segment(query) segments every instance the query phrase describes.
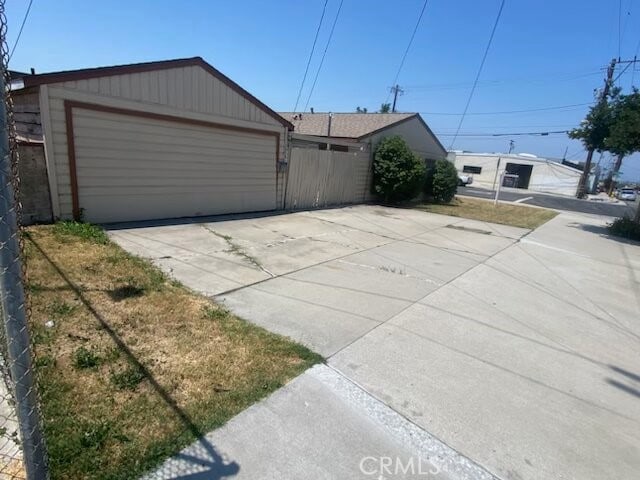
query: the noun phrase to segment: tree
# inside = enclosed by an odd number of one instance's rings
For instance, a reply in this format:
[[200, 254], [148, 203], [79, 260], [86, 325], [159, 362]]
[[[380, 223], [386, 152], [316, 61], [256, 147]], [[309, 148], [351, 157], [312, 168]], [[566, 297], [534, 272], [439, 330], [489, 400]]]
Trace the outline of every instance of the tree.
[[393, 136], [384, 139], [376, 146], [373, 163], [373, 178], [372, 191], [385, 202], [400, 202], [410, 200], [417, 196], [424, 182], [425, 170], [424, 162], [415, 154], [411, 150], [401, 136]]
[[367, 113], [368, 109], [366, 107], [362, 108], [359, 105], [356, 109], [356, 113]]
[[[614, 168], [616, 174], [619, 169], [622, 157], [627, 156], [640, 151], [640, 92], [637, 88], [633, 88], [632, 93], [625, 95], [617, 95], [610, 104], [610, 124], [608, 134], [604, 141], [605, 148], [612, 153], [618, 155], [618, 160]], [[640, 206], [635, 217], [635, 222], [640, 222]]]
[[380, 108], [379, 113], [390, 113], [391, 109], [391, 104], [389, 103], [383, 103]]
[[571, 130], [568, 134], [569, 138], [580, 140], [583, 144], [588, 153], [583, 172], [579, 182], [578, 195], [580, 198], [584, 193], [586, 183], [590, 174], [591, 167], [591, 163], [594, 151], [602, 152], [606, 150], [605, 141], [609, 134], [611, 118], [611, 109], [609, 104], [605, 99], [590, 108], [589, 112], [578, 128]]

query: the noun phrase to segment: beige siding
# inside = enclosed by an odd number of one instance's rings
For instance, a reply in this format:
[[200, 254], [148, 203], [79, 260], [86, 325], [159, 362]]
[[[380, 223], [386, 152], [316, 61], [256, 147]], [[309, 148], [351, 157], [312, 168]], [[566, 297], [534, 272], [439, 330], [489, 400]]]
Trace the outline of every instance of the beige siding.
[[[287, 129], [266, 113], [199, 67], [187, 67], [137, 74], [114, 76], [42, 86], [41, 104], [47, 104], [47, 111], [43, 110], [43, 124], [47, 130], [45, 134], [47, 145], [47, 160], [49, 171], [55, 173], [51, 179], [52, 204], [55, 217], [70, 218], [72, 214], [72, 202], [64, 107], [64, 100], [69, 100], [212, 122], [279, 133], [280, 137], [279, 156], [283, 160], [287, 147]], [[271, 137], [271, 161], [274, 205], [269, 208], [282, 208], [285, 174], [276, 175], [276, 165], [274, 137]], [[185, 139], [190, 136], [185, 132]]]
[[275, 174], [275, 137], [173, 123], [164, 121], [79, 109], [74, 109], [74, 125], [80, 208], [84, 210], [85, 220], [98, 223], [267, 210], [276, 209]]
[[144, 103], [166, 105], [183, 111], [222, 116], [271, 125], [281, 125], [279, 121], [249, 101], [199, 66], [189, 66], [170, 69], [139, 73], [96, 78], [86, 80], [65, 82], [59, 85], [66, 89], [82, 91], [110, 97], [117, 97]]
[[374, 149], [378, 142], [384, 138], [396, 135], [402, 136], [414, 152], [424, 159], [436, 160], [446, 158], [446, 152], [444, 152], [432, 135], [416, 117], [409, 120], [388, 128], [381, 132], [366, 138], [366, 141], [371, 143], [372, 149]]

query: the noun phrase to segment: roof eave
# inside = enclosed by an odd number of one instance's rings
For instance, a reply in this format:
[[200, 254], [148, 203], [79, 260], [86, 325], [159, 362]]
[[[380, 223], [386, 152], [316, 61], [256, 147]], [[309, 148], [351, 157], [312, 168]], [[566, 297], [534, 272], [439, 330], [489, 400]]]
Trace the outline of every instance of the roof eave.
[[24, 88], [34, 87], [45, 84], [57, 83], [109, 76], [148, 72], [151, 71], [189, 66], [199, 66], [222, 82], [230, 88], [267, 113], [289, 130], [293, 130], [293, 124], [285, 119], [269, 107], [200, 57], [192, 57], [180, 59], [140, 63], [120, 66], [100, 67], [86, 69], [31, 75], [23, 77]]

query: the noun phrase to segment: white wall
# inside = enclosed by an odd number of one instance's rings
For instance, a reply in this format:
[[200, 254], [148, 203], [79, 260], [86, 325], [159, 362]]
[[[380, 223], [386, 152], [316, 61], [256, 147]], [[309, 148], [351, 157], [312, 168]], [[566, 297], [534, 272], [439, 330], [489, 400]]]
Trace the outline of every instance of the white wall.
[[[548, 161], [542, 158], [534, 159], [518, 155], [478, 154], [452, 153], [448, 156], [454, 163], [459, 172], [463, 172], [465, 165], [483, 168], [480, 174], [473, 174], [473, 186], [488, 188], [494, 188], [499, 180], [496, 176], [496, 169], [498, 178], [504, 171], [507, 163], [514, 163], [528, 165], [533, 165], [532, 173], [528, 190], [559, 194], [571, 196], [575, 195], [581, 172], [556, 162]], [[500, 166], [497, 171], [498, 159], [500, 159]]]

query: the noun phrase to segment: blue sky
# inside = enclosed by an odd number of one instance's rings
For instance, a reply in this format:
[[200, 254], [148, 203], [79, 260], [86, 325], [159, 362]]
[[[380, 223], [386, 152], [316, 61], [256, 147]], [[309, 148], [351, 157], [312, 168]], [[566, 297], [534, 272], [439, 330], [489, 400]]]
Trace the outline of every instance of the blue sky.
[[[277, 111], [293, 108], [325, 0], [145, 1], [93, 1], [35, 0], [10, 66], [15, 69], [41, 72], [193, 56], [201, 56]], [[593, 100], [593, 89], [602, 85], [605, 65], [614, 57], [632, 58], [640, 45], [640, 0], [622, 0], [622, 14], [619, 21], [618, 0], [564, 0], [560, 2], [508, 0], [469, 110], [469, 114], [534, 109], [587, 103]], [[430, 0], [398, 81], [406, 92], [398, 100], [398, 111], [419, 111], [448, 148], [460, 117], [438, 113], [462, 113], [501, 0]], [[345, 0], [309, 105], [320, 111], [354, 111], [357, 105], [375, 111], [385, 100], [424, 0]], [[467, 115], [454, 148], [476, 151], [506, 151], [512, 138], [516, 143], [514, 151], [561, 158], [566, 148], [572, 161], [585, 158], [580, 144], [563, 135], [498, 137], [475, 137], [468, 134], [482, 134], [565, 130], [579, 123], [588, 107], [577, 107], [511, 114]], [[303, 107], [341, 0], [329, 0], [302, 99]], [[7, 0], [10, 46], [14, 41], [29, 1]], [[640, 156], [636, 155], [623, 162], [624, 178], [640, 180]], [[635, 84], [640, 86], [640, 64], [621, 75], [619, 85], [628, 91], [634, 75]], [[609, 154], [604, 154], [603, 166], [609, 161]]]

